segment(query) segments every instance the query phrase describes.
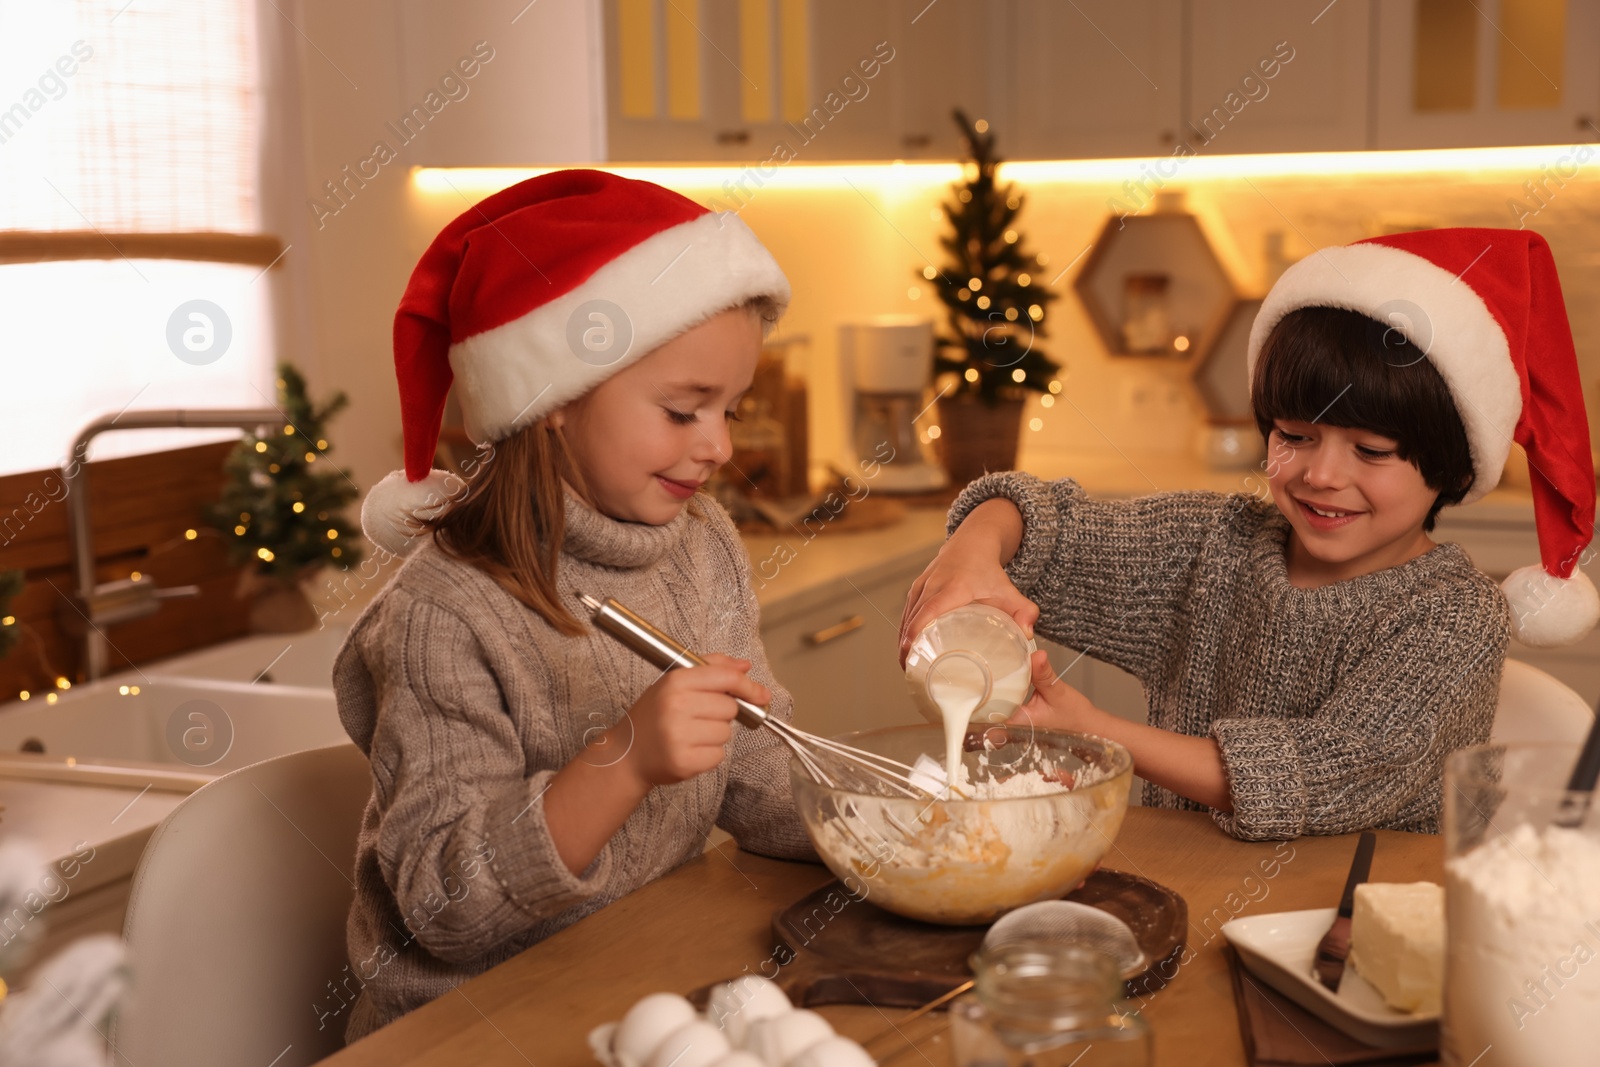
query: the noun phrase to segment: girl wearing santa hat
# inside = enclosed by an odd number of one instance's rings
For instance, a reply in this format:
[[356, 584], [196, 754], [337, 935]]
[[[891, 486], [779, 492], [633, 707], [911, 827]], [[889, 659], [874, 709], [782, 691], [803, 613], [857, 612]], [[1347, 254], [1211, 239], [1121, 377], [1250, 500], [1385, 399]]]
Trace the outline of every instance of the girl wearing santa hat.
[[[373, 789], [358, 840], [348, 946], [358, 994], [344, 1023], [352, 1041], [698, 855], [714, 825], [728, 830], [743, 848], [779, 857], [814, 858], [789, 794], [786, 751], [771, 732], [733, 729], [736, 695], [788, 718], [792, 700], [770, 675], [762, 650], [747, 557], [728, 514], [698, 488], [729, 458], [728, 420], [752, 379], [763, 338], [789, 301], [789, 284], [771, 255], [736, 215], [711, 212], [655, 184], [574, 169], [535, 177], [487, 198], [448, 225], [419, 261], [401, 302], [393, 334], [407, 465], [378, 484], [362, 505], [365, 534], [382, 549], [408, 558], [355, 623], [335, 662], [333, 679], [342, 723], [372, 761]], [[618, 596], [690, 647], [715, 651], [707, 666], [662, 673], [584, 622], [579, 593]], [[482, 465], [468, 479], [431, 469], [447, 392], [453, 384]]]
[[[1130, 723], [1099, 708], [1053, 673], [1043, 650], [1034, 656], [1035, 694], [1017, 720], [1107, 736], [1131, 750], [1148, 805], [1211, 811], [1222, 829], [1245, 840], [1343, 833], [1370, 827], [1438, 832], [1443, 759], [1451, 750], [1488, 740], [1509, 637], [1545, 647], [1577, 640], [1600, 618], [1600, 597], [1577, 565], [1594, 532], [1595, 478], [1574, 349], [1555, 268], [1544, 239], [1526, 230], [1447, 229], [1384, 237], [1320, 251], [1289, 268], [1266, 298], [1248, 343], [1253, 408], [1269, 450], [1270, 503], [1250, 493], [1166, 492], [1130, 500], [1092, 500], [1071, 477], [1048, 483], [1018, 472], [987, 474], [966, 488], [950, 510], [948, 542], [908, 594], [901, 647], [936, 615], [974, 599], [998, 606], [1038, 633], [1135, 674], [1149, 697], [1149, 724]], [[1497, 484], [1513, 439], [1527, 451], [1542, 563], [1519, 568], [1499, 588], [1454, 544], [1429, 538], [1440, 508], [1479, 499]]]

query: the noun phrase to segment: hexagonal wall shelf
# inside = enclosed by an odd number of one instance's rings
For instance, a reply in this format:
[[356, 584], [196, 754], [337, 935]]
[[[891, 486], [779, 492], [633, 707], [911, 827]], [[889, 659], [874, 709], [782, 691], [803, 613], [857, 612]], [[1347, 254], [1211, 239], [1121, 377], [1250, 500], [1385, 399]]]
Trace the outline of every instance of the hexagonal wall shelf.
[[1234, 285], [1215, 254], [1195, 216], [1179, 211], [1158, 211], [1149, 215], [1109, 218], [1073, 285], [1110, 354], [1138, 355], [1190, 360], [1200, 358], [1208, 351], [1237, 297]]
[[1209, 352], [1195, 364], [1194, 377], [1195, 384], [1213, 421], [1245, 423], [1253, 422], [1247, 367], [1248, 342], [1252, 326], [1262, 303], [1261, 298], [1241, 299], [1232, 306]]

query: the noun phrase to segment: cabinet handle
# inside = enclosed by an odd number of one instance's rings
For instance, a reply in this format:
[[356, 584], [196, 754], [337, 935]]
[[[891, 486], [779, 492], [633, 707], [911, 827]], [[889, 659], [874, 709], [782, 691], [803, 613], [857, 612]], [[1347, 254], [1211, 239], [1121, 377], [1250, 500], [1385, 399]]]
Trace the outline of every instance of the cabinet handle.
[[748, 130], [724, 130], [719, 132], [714, 136], [717, 143], [723, 145], [740, 145], [748, 143], [750, 139], [750, 134]]
[[857, 614], [848, 617], [835, 624], [805, 635], [802, 640], [805, 644], [815, 647], [835, 640], [864, 626], [865, 620], [863, 615]]

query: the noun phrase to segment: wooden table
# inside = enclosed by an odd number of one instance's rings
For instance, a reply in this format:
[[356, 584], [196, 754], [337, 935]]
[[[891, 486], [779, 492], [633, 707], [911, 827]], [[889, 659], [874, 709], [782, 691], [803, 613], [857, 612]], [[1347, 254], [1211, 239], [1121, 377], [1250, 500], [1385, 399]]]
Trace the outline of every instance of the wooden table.
[[[771, 914], [832, 877], [822, 866], [767, 860], [723, 845], [323, 1061], [333, 1067], [464, 1064], [550, 1067], [593, 1064], [585, 1039], [591, 1027], [619, 1018], [638, 997], [660, 990], [684, 991], [759, 968], [771, 957]], [[1219, 926], [1240, 915], [1330, 906], [1338, 901], [1355, 845], [1355, 836], [1261, 843], [1241, 843], [1222, 834], [1206, 815], [1133, 807], [1104, 865], [1144, 875], [1181, 893], [1189, 906], [1191, 956], [1167, 986], [1145, 999], [1142, 1009], [1155, 1034], [1156, 1065], [1243, 1064], [1245, 1060]], [[1439, 837], [1381, 831], [1372, 871], [1373, 881], [1442, 880], [1442, 841]], [[840, 1032], [859, 1039], [878, 1033], [904, 1011], [864, 1007], [820, 1008]], [[941, 1016], [928, 1026], [907, 1031], [922, 1055], [902, 1055], [894, 1064], [949, 1064]]]

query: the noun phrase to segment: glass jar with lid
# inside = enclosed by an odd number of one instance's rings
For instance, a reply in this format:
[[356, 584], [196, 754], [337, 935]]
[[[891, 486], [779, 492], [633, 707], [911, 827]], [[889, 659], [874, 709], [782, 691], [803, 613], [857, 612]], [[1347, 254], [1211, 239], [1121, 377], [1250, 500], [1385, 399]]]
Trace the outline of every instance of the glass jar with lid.
[[1123, 983], [1112, 958], [1084, 946], [1040, 941], [1018, 941], [976, 953], [971, 959], [975, 988], [955, 1001], [949, 1010], [955, 1067], [1149, 1067], [1153, 1043], [1147, 1023], [1122, 1003]]

